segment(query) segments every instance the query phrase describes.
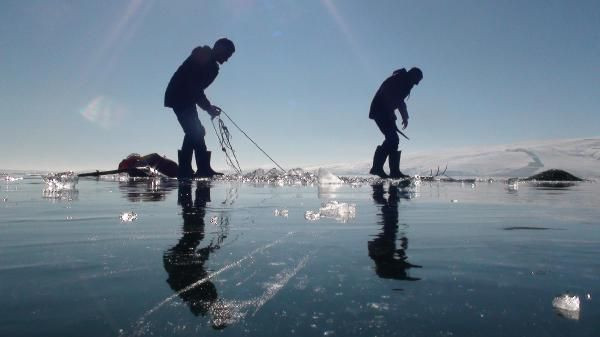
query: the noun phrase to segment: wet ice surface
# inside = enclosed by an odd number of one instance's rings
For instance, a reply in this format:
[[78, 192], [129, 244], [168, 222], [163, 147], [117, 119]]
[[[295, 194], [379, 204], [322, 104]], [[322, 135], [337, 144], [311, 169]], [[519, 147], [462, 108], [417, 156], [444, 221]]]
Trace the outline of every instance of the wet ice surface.
[[[503, 182], [433, 182], [380, 184], [378, 178], [341, 178], [344, 184], [317, 184], [319, 174], [302, 172], [294, 178], [266, 173], [240, 180], [225, 176], [221, 181], [186, 184], [162, 180], [80, 179], [75, 187], [77, 198], [51, 198], [43, 195], [47, 185], [40, 177], [1, 182], [0, 196], [0, 336], [75, 335], [98, 336], [396, 336], [496, 336], [519, 335], [554, 336], [597, 336], [600, 309], [594, 295], [599, 291], [600, 222], [600, 187], [595, 183], [564, 185], [519, 183], [518, 190]], [[559, 293], [579, 296], [579, 311], [558, 310], [553, 303]], [[139, 216], [133, 222], [121, 223], [123, 214]], [[317, 221], [306, 220], [307, 210], [320, 215]]]

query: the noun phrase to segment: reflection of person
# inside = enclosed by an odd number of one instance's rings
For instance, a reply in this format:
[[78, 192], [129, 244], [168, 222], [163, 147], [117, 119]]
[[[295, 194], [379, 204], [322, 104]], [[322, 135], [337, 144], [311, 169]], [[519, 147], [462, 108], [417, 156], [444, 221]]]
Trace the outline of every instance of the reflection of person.
[[[375, 262], [376, 269], [376, 273], [379, 277], [393, 279], [415, 281], [420, 279], [411, 277], [406, 272], [411, 268], [420, 268], [421, 266], [411, 264], [407, 260], [406, 250], [408, 247], [408, 240], [401, 232], [401, 237], [398, 239], [398, 205], [400, 197], [397, 186], [390, 185], [388, 191], [388, 198], [384, 198], [384, 188], [382, 184], [373, 185], [373, 198], [377, 205], [381, 205], [381, 220], [382, 230], [374, 239], [368, 242], [369, 257]], [[400, 240], [400, 248], [396, 246], [396, 240]]]
[[[409, 116], [406, 105], [404, 101], [410, 94], [411, 90], [414, 86], [419, 84], [423, 77], [422, 71], [418, 68], [413, 68], [407, 71], [403, 68], [396, 71], [381, 84], [372, 101], [369, 114], [369, 118], [374, 120], [378, 127], [385, 137], [384, 142], [376, 148], [370, 173], [378, 176], [382, 178], [403, 178], [408, 177], [400, 171], [400, 161], [401, 151], [398, 151], [399, 139], [397, 132], [399, 130], [396, 124], [396, 118], [395, 111], [397, 108], [402, 118], [403, 129], [407, 128]], [[389, 177], [384, 171], [383, 166], [388, 156], [390, 172]]]
[[[203, 248], [197, 248], [205, 237], [205, 225], [204, 221], [206, 204], [210, 201], [210, 185], [199, 181], [195, 191], [195, 201], [192, 203], [192, 189], [190, 184], [180, 184], [178, 192], [178, 203], [182, 209], [183, 226], [182, 231], [182, 236], [177, 244], [165, 252], [163, 256], [164, 267], [168, 274], [167, 282], [174, 291], [178, 292], [208, 276], [204, 265], [208, 260], [211, 253], [220, 248], [218, 243], [211, 242]], [[210, 280], [206, 281], [186, 291], [178, 294], [189, 307], [191, 312], [197, 316], [212, 313], [211, 309], [218, 298], [216, 287]], [[212, 325], [215, 328], [224, 328], [224, 323]]]
[[[170, 80], [165, 95], [164, 105], [173, 109], [180, 124], [185, 134], [182, 147], [178, 154], [179, 169], [178, 177], [184, 179], [195, 177], [211, 177], [220, 173], [214, 171], [210, 165], [210, 158], [211, 154], [207, 149], [204, 138], [206, 132], [199, 119], [196, 108], [196, 104], [214, 118], [220, 114], [221, 110], [216, 106], [212, 105], [206, 96], [204, 91], [214, 80], [218, 74], [220, 65], [226, 62], [233, 55], [235, 48], [234, 43], [225, 37], [216, 41], [213, 48], [206, 46], [195, 48], [190, 55], [180, 66]], [[196, 175], [193, 172], [191, 163], [194, 150], [197, 169]]]

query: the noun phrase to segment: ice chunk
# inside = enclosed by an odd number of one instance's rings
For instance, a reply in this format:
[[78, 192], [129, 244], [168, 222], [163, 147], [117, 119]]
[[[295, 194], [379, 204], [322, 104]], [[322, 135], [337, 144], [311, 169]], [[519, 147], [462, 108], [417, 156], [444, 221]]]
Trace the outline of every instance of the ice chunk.
[[132, 222], [132, 221], [137, 219], [137, 214], [132, 211], [128, 212], [124, 212], [120, 214], [121, 223], [122, 222]]
[[553, 307], [556, 308], [561, 315], [567, 318], [577, 320], [579, 319], [580, 301], [579, 297], [576, 295], [563, 294], [554, 298], [552, 302]]
[[511, 178], [507, 180], [508, 190], [513, 191], [514, 191], [518, 190], [519, 186], [519, 179], [517, 178]]
[[78, 182], [78, 177], [75, 173], [71, 171], [66, 171], [68, 172], [51, 173], [43, 177], [43, 181], [45, 182], [46, 186], [46, 190], [53, 191], [68, 190], [75, 189]]
[[576, 295], [563, 294], [553, 299], [552, 305], [556, 308], [572, 311], [576, 311], [579, 310], [580, 306], [580, 300], [578, 296]]
[[[318, 184], [321, 186], [333, 186], [345, 184], [355, 187], [359, 187], [363, 185], [369, 185], [381, 183], [387, 180], [376, 177], [350, 176], [337, 176], [323, 168], [313, 171], [307, 171], [300, 168], [291, 169], [285, 172], [273, 168], [267, 171], [264, 169], [258, 169], [242, 175], [238, 174], [225, 175], [212, 178], [212, 179], [222, 181], [238, 182], [258, 184], [273, 184], [281, 186], [290, 185], [307, 185]], [[403, 189], [415, 189], [420, 185], [421, 181], [420, 177], [416, 176], [407, 179], [394, 180], [393, 184]]]
[[356, 209], [355, 211], [356, 206], [355, 204], [341, 203], [334, 201], [329, 201], [331, 202], [324, 203], [320, 209], [321, 216], [326, 217], [331, 217], [337, 219], [335, 220], [347, 221], [347, 220], [355, 217]]
[[306, 220], [313, 221], [318, 220], [320, 217], [320, 213], [312, 211], [306, 211], [304, 216]]
[[303, 184], [301, 185], [314, 184], [317, 180], [315, 174], [303, 171], [304, 170], [298, 168], [289, 170], [287, 173], [274, 168], [267, 171], [261, 169], [257, 169], [243, 175], [226, 175], [215, 178], [221, 181], [241, 181], [247, 183], [274, 184], [282, 186], [285, 185], [296, 185]]
[[319, 168], [318, 173], [318, 180], [319, 184], [342, 184], [343, 182], [340, 178], [334, 175], [330, 172], [327, 170], [323, 168]]
[[356, 211], [356, 204], [341, 203], [336, 201], [330, 201], [322, 204], [318, 212], [314, 211], [305, 211], [305, 219], [313, 221], [319, 219], [323, 217], [333, 218], [339, 221], [345, 222], [355, 217]]
[[214, 225], [218, 224], [218, 217], [216, 216], [212, 216], [210, 220], [210, 223]]
[[287, 175], [290, 176], [299, 176], [304, 174], [305, 173], [303, 169], [301, 168], [296, 168], [288, 170]]
[[287, 209], [283, 209], [279, 210], [280, 209], [275, 209], [274, 214], [275, 216], [279, 216], [288, 217], [288, 211]]
[[9, 182], [13, 182], [19, 180], [23, 180], [23, 177], [15, 177], [8, 175], [0, 175], [0, 180], [3, 180]]

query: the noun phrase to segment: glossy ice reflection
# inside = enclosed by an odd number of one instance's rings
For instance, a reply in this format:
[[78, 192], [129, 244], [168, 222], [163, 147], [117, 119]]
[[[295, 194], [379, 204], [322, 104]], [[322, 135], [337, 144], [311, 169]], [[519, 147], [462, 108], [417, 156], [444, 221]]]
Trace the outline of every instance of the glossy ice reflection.
[[[517, 190], [502, 182], [423, 182], [413, 186], [377, 181], [354, 181], [331, 185], [285, 183], [264, 171], [260, 180], [245, 182], [237, 180], [180, 184], [171, 180], [79, 179], [76, 197], [49, 198], [42, 192], [46, 185], [39, 176], [2, 182], [0, 210], [0, 336], [68, 335], [111, 336], [194, 336], [199, 335], [240, 336], [374, 336], [494, 335], [595, 336], [600, 309], [593, 294], [599, 292], [600, 218], [598, 184], [543, 185], [520, 182]], [[579, 297], [579, 310], [564, 309], [561, 293]], [[304, 172], [290, 172], [307, 181], [318, 178]], [[319, 216], [317, 220], [305, 218], [308, 210]]]

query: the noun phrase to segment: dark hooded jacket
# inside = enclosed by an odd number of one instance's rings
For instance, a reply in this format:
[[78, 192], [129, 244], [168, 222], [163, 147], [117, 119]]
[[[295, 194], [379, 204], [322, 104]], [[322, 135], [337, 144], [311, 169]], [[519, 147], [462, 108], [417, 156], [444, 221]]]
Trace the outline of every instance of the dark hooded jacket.
[[196, 47], [188, 58], [184, 61], [171, 78], [165, 93], [164, 106], [176, 109], [180, 109], [192, 106], [198, 104], [201, 108], [205, 110], [209, 109], [211, 105], [203, 91], [214, 81], [219, 71], [219, 65], [212, 55], [212, 49], [206, 45], [202, 47]]
[[405, 68], [396, 71], [381, 84], [372, 101], [369, 114], [369, 118], [371, 119], [387, 121], [395, 121], [397, 118], [394, 111], [398, 109], [404, 120], [409, 118], [404, 100], [409, 95], [413, 85]]

